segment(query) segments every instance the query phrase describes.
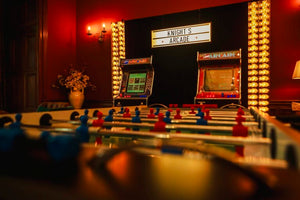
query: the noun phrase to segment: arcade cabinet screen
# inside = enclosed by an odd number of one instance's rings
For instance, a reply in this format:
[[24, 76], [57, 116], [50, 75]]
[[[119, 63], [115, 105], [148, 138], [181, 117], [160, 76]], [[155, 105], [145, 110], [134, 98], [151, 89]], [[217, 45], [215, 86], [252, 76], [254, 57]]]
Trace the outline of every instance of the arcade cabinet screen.
[[233, 68], [221, 69], [210, 69], [206, 68], [205, 71], [204, 86], [204, 90], [207, 91], [233, 91], [234, 89], [234, 70]]
[[127, 93], [143, 93], [145, 92], [146, 78], [146, 72], [142, 72], [144, 73], [130, 73], [129, 76], [127, 87]]

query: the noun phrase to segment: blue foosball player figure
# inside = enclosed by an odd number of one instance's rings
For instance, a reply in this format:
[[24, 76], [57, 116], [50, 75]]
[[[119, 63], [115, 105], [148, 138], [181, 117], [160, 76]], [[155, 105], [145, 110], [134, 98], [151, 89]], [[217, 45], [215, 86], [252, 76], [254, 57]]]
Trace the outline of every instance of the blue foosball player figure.
[[84, 115], [88, 116], [89, 110], [87, 109], [84, 110]]
[[[132, 122], [135, 123], [141, 123], [141, 120], [139, 114], [140, 116], [140, 111], [138, 110], [135, 111], [136, 116], [132, 118]], [[139, 127], [133, 127], [132, 129], [136, 131], [140, 130], [139, 129]]]
[[200, 119], [197, 120], [196, 124], [199, 125], [207, 125], [208, 124], [206, 120], [204, 118], [204, 114], [202, 111], [200, 114]]
[[165, 117], [166, 116], [163, 120], [165, 123], [170, 124], [171, 124], [170, 111], [166, 111]]
[[119, 112], [117, 113], [121, 114], [124, 114], [124, 107], [121, 107]]
[[[0, 129], [0, 153], [4, 152], [5, 153], [10, 152], [14, 150], [15, 141], [16, 137], [20, 136], [24, 136], [25, 135], [22, 129], [14, 128], [10, 129]], [[2, 163], [2, 160], [1, 161]]]
[[[204, 114], [202, 111], [200, 114], [200, 119], [197, 120], [196, 124], [199, 125], [208, 125], [207, 120], [204, 119]], [[208, 133], [199, 132], [199, 133], [207, 135], [210, 135], [209, 131]]]
[[16, 121], [8, 126], [10, 127], [8, 128], [13, 129], [21, 129], [21, 123], [22, 115], [19, 113], [17, 113], [15, 117], [15, 119]]
[[[201, 116], [203, 113], [204, 114], [201, 110], [200, 106], [197, 110], [198, 111], [196, 115], [197, 116]], [[201, 114], [201, 113], [202, 113], [202, 114]]]
[[88, 117], [85, 115], [84, 115], [80, 117], [81, 124], [76, 130], [76, 135], [79, 139], [81, 143], [85, 142], [89, 142], [89, 141], [88, 124], [87, 126]]
[[[112, 109], [108, 111], [110, 112], [108, 113], [109, 115], [104, 118], [104, 121], [107, 122], [112, 122], [113, 120], [113, 115], [114, 111]], [[111, 127], [106, 127], [107, 129], [111, 129]]]
[[159, 106], [158, 108], [157, 106], [156, 111], [154, 114], [157, 115], [159, 114], [160, 110]]
[[[166, 111], [165, 118], [162, 120], [167, 124], [171, 124], [172, 122], [171, 123], [170, 113], [171, 115], [170, 111]], [[170, 132], [170, 130], [167, 130], [167, 132]]]
[[62, 135], [52, 136], [49, 132], [45, 131], [43, 133], [42, 131], [40, 138], [46, 142], [47, 146], [47, 151], [49, 155], [53, 160], [57, 162], [64, 161], [72, 159], [75, 159], [78, 155], [80, 151], [80, 142], [77, 137], [75, 137], [72, 135]]
[[113, 120], [113, 110], [109, 110], [109, 114], [108, 112], [109, 115], [105, 117], [104, 121], [108, 122], [112, 122]]

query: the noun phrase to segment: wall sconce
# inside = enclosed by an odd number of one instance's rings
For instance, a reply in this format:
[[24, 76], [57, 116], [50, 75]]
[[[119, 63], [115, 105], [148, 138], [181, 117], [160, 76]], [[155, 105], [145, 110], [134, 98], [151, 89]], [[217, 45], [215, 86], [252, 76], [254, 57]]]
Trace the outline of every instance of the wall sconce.
[[[293, 79], [300, 79], [300, 61], [299, 59], [296, 63], [292, 78]], [[300, 110], [300, 103], [298, 102], [292, 102], [292, 111], [294, 111], [299, 112]]]
[[300, 79], [300, 60], [296, 62], [295, 68], [293, 74], [292, 79]]
[[92, 35], [91, 31], [91, 27], [89, 26], [88, 25], [87, 35]]
[[104, 40], [105, 34], [107, 31], [105, 29], [105, 23], [103, 23], [102, 30], [100, 33], [100, 35], [98, 39], [99, 42], [103, 42]]
[[[103, 22], [102, 29], [100, 32], [100, 34], [99, 32], [94, 34], [94, 37], [97, 37], [98, 33], [99, 34], [98, 38], [98, 42], [103, 42], [105, 37], [105, 33], [107, 32], [105, 28], [105, 24]], [[87, 31], [87, 35], [89, 36], [93, 35], [92, 31], [91, 30], [91, 26], [88, 26]], [[95, 29], [94, 27], [93, 30]], [[94, 30], [93, 32], [95, 32]]]

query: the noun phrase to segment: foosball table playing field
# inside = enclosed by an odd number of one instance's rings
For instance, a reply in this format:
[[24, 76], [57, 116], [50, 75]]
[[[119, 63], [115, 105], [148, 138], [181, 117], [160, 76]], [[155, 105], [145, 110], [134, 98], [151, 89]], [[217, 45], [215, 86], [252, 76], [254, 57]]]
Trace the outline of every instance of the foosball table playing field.
[[300, 186], [299, 165], [299, 157], [300, 145], [299, 132], [283, 124], [272, 117], [255, 109], [210, 108], [205, 106], [193, 105], [187, 108], [169, 107], [155, 107], [137, 106], [102, 108], [62, 111], [9, 114], [0, 115], [0, 154], [2, 162], [0, 169], [1, 199], [31, 199], [36, 197], [44, 199], [160, 199], [296, 199], [300, 197], [297, 187]]

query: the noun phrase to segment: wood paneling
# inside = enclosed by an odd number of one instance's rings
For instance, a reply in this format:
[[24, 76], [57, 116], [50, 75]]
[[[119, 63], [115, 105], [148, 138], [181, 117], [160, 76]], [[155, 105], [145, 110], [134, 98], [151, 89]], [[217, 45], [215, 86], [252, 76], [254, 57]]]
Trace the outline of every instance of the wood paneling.
[[4, 78], [5, 85], [3, 96], [4, 102], [4, 109], [10, 112], [20, 112], [35, 111], [37, 106], [38, 99], [38, 84], [37, 80], [38, 74], [38, 29], [38, 0], [20, 0], [18, 1], [6, 1], [4, 7], [5, 11], [4, 16], [6, 20], [4, 26], [3, 37], [5, 41], [4, 48], [5, 54], [4, 63], [5, 67]]

